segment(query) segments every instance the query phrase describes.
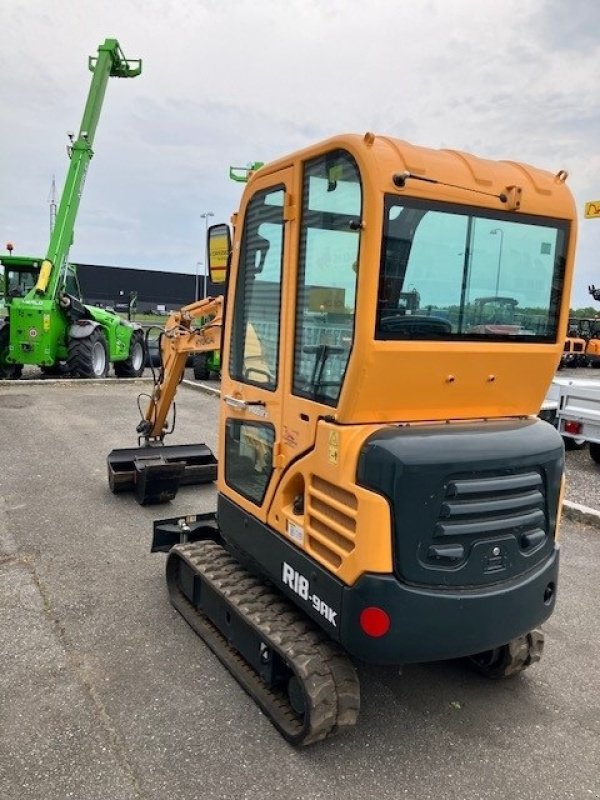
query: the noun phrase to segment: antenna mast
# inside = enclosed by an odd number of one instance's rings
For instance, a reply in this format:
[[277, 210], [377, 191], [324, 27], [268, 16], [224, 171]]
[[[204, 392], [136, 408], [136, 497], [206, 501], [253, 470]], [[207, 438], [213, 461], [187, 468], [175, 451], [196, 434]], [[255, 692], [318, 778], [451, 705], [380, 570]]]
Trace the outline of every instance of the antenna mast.
[[52, 236], [56, 219], [57, 207], [57, 201], [56, 188], [55, 175], [53, 175], [52, 180], [51, 187], [48, 200], [50, 208], [50, 236]]

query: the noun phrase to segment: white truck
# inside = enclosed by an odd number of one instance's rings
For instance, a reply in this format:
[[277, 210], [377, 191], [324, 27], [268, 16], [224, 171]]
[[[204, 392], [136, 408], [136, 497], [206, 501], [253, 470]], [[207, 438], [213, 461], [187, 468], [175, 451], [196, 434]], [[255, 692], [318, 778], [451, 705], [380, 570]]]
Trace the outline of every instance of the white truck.
[[595, 380], [560, 378], [555, 378], [550, 386], [539, 416], [555, 425], [563, 437], [566, 449], [578, 449], [589, 443], [590, 456], [595, 462], [600, 464], [600, 381]]

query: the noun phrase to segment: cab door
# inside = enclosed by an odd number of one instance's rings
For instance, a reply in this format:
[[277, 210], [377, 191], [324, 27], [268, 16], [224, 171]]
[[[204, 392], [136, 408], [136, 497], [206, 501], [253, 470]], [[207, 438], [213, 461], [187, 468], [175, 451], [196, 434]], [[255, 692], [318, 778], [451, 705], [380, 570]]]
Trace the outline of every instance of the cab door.
[[294, 222], [292, 195], [293, 169], [289, 168], [252, 181], [252, 188], [243, 201], [238, 217], [241, 234], [236, 237], [227, 303], [222, 370], [219, 461], [223, 466], [219, 474], [219, 491], [258, 519], [265, 521], [268, 491], [281, 469], [280, 449], [284, 384], [285, 322], [287, 313], [286, 287], [290, 278], [291, 240]]

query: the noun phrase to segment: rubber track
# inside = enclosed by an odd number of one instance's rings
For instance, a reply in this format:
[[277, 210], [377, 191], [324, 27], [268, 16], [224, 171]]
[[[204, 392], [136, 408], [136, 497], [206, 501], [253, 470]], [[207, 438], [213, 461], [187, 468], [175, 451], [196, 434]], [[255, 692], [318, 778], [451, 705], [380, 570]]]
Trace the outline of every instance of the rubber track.
[[487, 677], [494, 679], [510, 677], [521, 672], [533, 664], [540, 661], [544, 646], [544, 635], [541, 629], [535, 629], [514, 639], [505, 645], [487, 654], [483, 654], [470, 658], [476, 669]]
[[508, 653], [504, 667], [503, 676], [507, 677], [518, 673], [529, 667], [531, 664], [539, 662], [543, 653], [544, 641], [544, 633], [539, 629], [535, 629], [513, 640], [507, 645]]
[[[341, 729], [355, 724], [360, 706], [359, 684], [353, 665], [340, 647], [329, 639], [314, 623], [278, 592], [247, 571], [219, 544], [209, 540], [172, 547], [167, 560], [167, 581], [172, 604], [219, 658], [287, 740], [296, 745], [308, 745], [323, 739]], [[299, 681], [304, 691], [306, 711], [302, 716], [294, 711], [285, 691], [267, 685], [204, 613], [198, 611], [178, 586], [179, 564], [183, 561], [221, 596], [224, 604], [232, 607], [257, 632], [268, 647], [279, 654]]]

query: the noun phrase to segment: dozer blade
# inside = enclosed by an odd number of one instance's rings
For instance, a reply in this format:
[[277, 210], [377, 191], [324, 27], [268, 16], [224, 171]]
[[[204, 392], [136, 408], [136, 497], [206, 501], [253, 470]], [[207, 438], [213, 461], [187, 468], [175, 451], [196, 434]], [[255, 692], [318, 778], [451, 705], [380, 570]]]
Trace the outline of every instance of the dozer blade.
[[135, 448], [115, 449], [109, 453], [107, 460], [109, 486], [113, 493], [134, 491], [137, 501], [142, 505], [157, 504], [167, 502], [174, 498], [180, 485], [200, 484], [215, 481], [217, 474], [217, 461], [209, 447], [201, 442], [197, 444], [144, 446]]

